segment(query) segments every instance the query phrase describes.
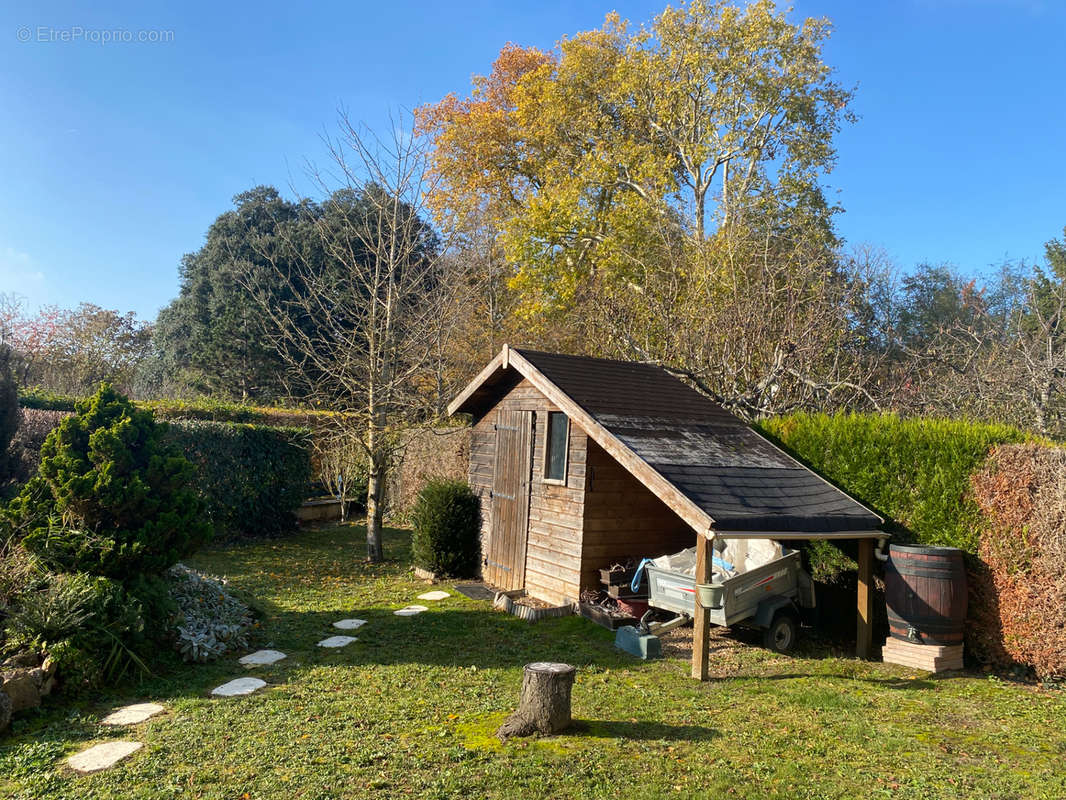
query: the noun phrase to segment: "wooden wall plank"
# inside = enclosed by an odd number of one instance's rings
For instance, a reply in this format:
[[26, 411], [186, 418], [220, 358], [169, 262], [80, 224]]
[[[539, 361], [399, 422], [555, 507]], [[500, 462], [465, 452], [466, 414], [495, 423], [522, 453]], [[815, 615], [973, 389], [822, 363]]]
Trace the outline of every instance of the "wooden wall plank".
[[[507, 539], [504, 558], [520, 563], [524, 572], [534, 561], [537, 569], [525, 575], [522, 583], [531, 595], [550, 602], [558, 602], [565, 598], [576, 599], [579, 592], [580, 547], [582, 530], [587, 436], [577, 425], [571, 425], [567, 480], [565, 486], [543, 483], [543, 445], [548, 411], [559, 410], [527, 380], [522, 380], [500, 399], [497, 404], [476, 422], [471, 437], [471, 461], [468, 473], [471, 485], [482, 500], [482, 525], [483, 579], [502, 588], [507, 575], [483, 562], [494, 549], [493, 539], [499, 525], [509, 522], [493, 518], [500, 513], [489, 499], [497, 457], [494, 425], [500, 412], [531, 412], [532, 418], [528, 447], [530, 469], [528, 482], [529, 502], [526, 511], [525, 536]], [[565, 580], [551, 576], [551, 572], [567, 576]], [[510, 520], [510, 524], [522, 525], [521, 519]], [[508, 462], [503, 465], [512, 470], [517, 466]]]
[[582, 539], [582, 588], [599, 588], [598, 570], [632, 557], [649, 557], [677, 551], [694, 545], [695, 534], [689, 525], [600, 446], [591, 440], [587, 443], [587, 468], [589, 475], [585, 497]]

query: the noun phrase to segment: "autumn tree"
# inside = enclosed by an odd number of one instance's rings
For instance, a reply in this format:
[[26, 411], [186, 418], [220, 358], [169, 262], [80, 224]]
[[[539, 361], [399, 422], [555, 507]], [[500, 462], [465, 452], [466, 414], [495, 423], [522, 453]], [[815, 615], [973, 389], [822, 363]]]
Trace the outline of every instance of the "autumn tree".
[[670, 366], [740, 413], [753, 417], [831, 398], [840, 403], [856, 396], [863, 373], [852, 338], [849, 303], [860, 298], [831, 229], [834, 209], [824, 196], [819, 181], [834, 164], [833, 134], [849, 115], [850, 92], [837, 84], [820, 56], [829, 23], [811, 19], [795, 25], [768, 0], [738, 8], [726, 2], [699, 0], [689, 5], [665, 10], [649, 27], [635, 30], [613, 13], [601, 28], [564, 39], [551, 53], [508, 44], [487, 76], [476, 78], [470, 97], [451, 96], [419, 111], [420, 126], [434, 141], [433, 169], [441, 189], [431, 200], [439, 219], [491, 221], [524, 340], [603, 355], [653, 361]]
[[101, 382], [108, 382], [128, 391], [140, 366], [150, 351], [151, 326], [137, 318], [133, 312], [122, 313], [85, 302], [71, 310], [46, 305], [34, 313], [28, 312], [20, 298], [7, 295], [0, 297], [0, 344], [11, 348], [10, 364], [18, 382], [23, 387], [36, 386], [60, 393], [83, 395], [92, 393]]
[[817, 180], [835, 161], [832, 137], [847, 111], [850, 93], [837, 85], [820, 58], [829, 23], [814, 19], [795, 26], [768, 0], [739, 9], [721, 0], [698, 0], [690, 5], [664, 11], [649, 28], [633, 32], [616, 14], [609, 15], [603, 28], [565, 39], [550, 53], [507, 45], [488, 76], [476, 78], [469, 98], [450, 97], [420, 110], [420, 125], [436, 143], [433, 166], [442, 188], [433, 200], [438, 216], [462, 217], [477, 211], [495, 216], [507, 258], [518, 267], [513, 283], [522, 293], [525, 312], [565, 309], [602, 273], [624, 286], [636, 255], [648, 251], [647, 237], [665, 223], [677, 226], [679, 235], [702, 242], [758, 204], [784, 205], [827, 228], [831, 212]]

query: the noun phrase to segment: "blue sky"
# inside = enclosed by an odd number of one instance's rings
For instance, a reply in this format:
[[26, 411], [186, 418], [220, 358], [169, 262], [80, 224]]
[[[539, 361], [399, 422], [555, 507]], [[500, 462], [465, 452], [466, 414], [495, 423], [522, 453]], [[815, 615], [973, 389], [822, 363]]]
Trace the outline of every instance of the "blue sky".
[[[48, 2], [5, 2], [0, 19], [0, 292], [19, 292], [31, 303], [70, 306], [84, 300], [150, 318], [176, 294], [181, 254], [198, 248], [211, 221], [229, 206], [232, 195], [263, 182], [310, 192], [306, 161], [326, 161], [320, 137], [334, 125], [339, 107], [375, 126], [385, 124], [389, 107], [417, 105], [469, 87], [470, 75], [486, 71], [501, 46], [509, 41], [549, 48], [560, 36], [599, 25], [611, 9], [634, 21], [648, 21], [665, 2], [432, 2], [244, 3]], [[861, 119], [838, 136], [839, 166], [827, 181], [845, 210], [838, 227], [849, 242], [881, 245], [905, 268], [921, 261], [948, 262], [977, 275], [1002, 258], [1035, 259], [1066, 223], [1066, 92], [1062, 34], [1066, 27], [1066, 0], [796, 0], [794, 15], [831, 17], [836, 29], [825, 55], [843, 83], [858, 86], [855, 108]], [[168, 31], [169, 42], [104, 43], [100, 31]]]

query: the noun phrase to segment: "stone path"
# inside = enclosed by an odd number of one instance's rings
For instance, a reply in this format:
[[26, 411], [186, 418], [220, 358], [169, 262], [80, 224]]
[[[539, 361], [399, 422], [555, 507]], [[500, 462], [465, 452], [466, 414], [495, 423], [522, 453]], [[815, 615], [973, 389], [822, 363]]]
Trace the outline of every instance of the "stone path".
[[139, 703], [119, 708], [101, 720], [101, 725], [114, 726], [120, 726], [135, 725], [141, 723], [165, 710], [163, 706], [155, 703]]
[[[98, 744], [68, 758], [67, 763], [71, 769], [80, 774], [89, 774], [107, 769], [141, 749], [144, 743], [118, 740]], [[127, 726], [141, 723], [165, 710], [163, 706], [153, 703], [139, 703], [117, 709], [102, 719], [100, 724], [108, 726]], [[266, 682], [258, 678], [241, 677], [210, 690], [213, 697], [227, 697], [247, 695], [266, 687]], [[253, 652], [238, 659], [240, 664], [248, 668], [273, 664], [287, 657], [284, 652], [266, 649]], [[335, 635], [317, 642], [318, 646], [325, 648], [342, 648], [358, 640], [355, 636]], [[355, 630], [368, 623], [364, 619], [348, 618], [332, 622], [333, 627], [342, 630]], [[413, 616], [429, 610], [427, 606], [414, 604], [392, 612], [398, 616]], [[440, 590], [434, 590], [417, 596], [419, 600], [438, 601], [451, 597], [450, 593]]]
[[142, 748], [143, 744], [139, 742], [125, 741], [120, 740], [102, 743], [69, 757], [67, 761], [68, 766], [79, 774], [91, 774], [108, 768]]
[[258, 678], [245, 677], [236, 679], [228, 682], [212, 690], [210, 695], [224, 697], [244, 695], [250, 694], [266, 686], [266, 682]]
[[451, 594], [445, 591], [439, 590], [435, 590], [419, 595], [417, 599], [433, 601], [439, 601], [447, 598], [451, 596]]
[[257, 651], [247, 655], [239, 659], [239, 663], [247, 667], [270, 665], [287, 657], [285, 653], [275, 650], [266, 649]]
[[357, 629], [366, 623], [366, 620], [358, 619], [344, 619], [332, 623], [333, 627], [343, 630], [352, 630]]

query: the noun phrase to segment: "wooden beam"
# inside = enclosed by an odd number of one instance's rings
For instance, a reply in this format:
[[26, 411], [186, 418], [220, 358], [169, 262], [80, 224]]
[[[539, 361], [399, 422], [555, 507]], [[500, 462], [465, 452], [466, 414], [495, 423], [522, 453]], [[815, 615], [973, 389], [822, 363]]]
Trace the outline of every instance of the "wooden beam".
[[873, 539], [863, 539], [859, 541], [858, 560], [857, 613], [857, 633], [856, 656], [861, 659], [869, 659], [872, 653], [873, 603], [872, 570], [873, 558]]
[[822, 532], [774, 531], [736, 531], [720, 530], [716, 528], [714, 532], [716, 538], [725, 539], [763, 539], [786, 540], [845, 540], [850, 539], [863, 540], [888, 539], [890, 534], [877, 530]]
[[448, 406], [447, 411], [449, 415], [455, 415], [471, 397], [498, 369], [505, 368], [505, 362], [508, 350], [505, 344], [504, 349], [478, 374]]
[[[709, 646], [710, 616], [708, 610], [699, 603], [698, 591], [694, 601], [694, 626], [692, 660], [692, 677], [700, 681], [707, 681], [709, 672]], [[695, 584], [706, 584], [711, 582], [712, 568], [712, 539], [704, 535], [697, 535], [696, 551]]]

